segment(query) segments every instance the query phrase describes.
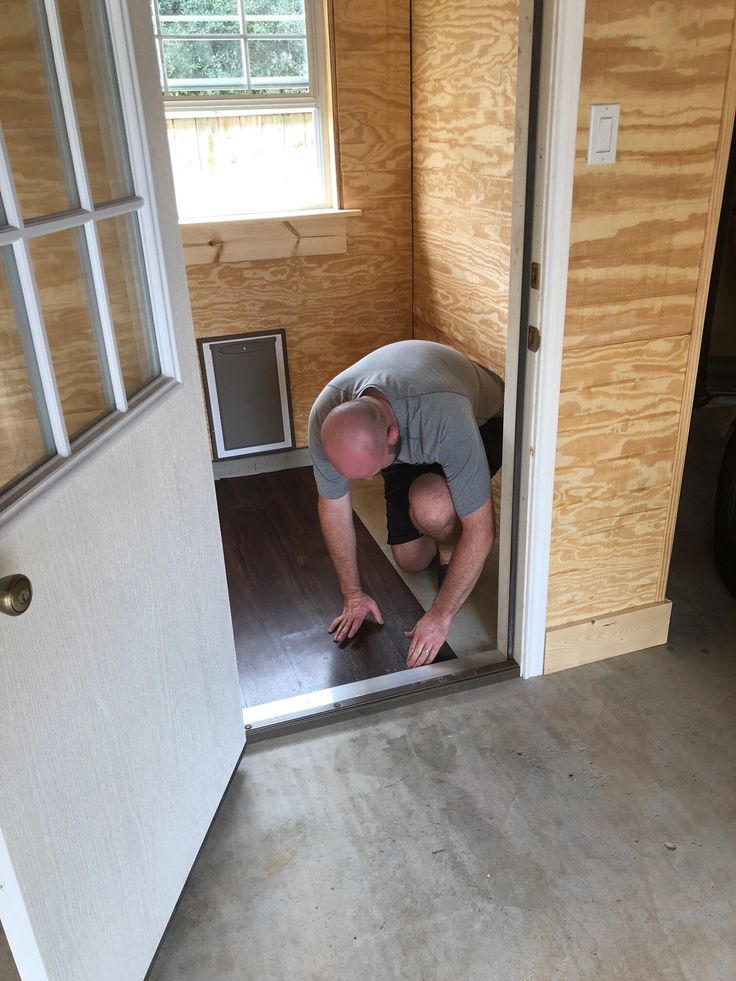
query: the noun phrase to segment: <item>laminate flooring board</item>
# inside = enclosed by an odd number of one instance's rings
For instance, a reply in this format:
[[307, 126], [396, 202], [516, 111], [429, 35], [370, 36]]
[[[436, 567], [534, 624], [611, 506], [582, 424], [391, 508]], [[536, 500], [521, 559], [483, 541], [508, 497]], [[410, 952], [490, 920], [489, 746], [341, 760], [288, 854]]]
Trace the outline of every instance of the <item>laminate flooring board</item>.
[[[365, 591], [377, 601], [386, 625], [366, 622], [353, 640], [337, 646], [326, 629], [342, 608], [342, 598], [332, 564], [321, 536], [317, 514], [317, 493], [310, 467], [219, 480], [216, 485], [241, 688], [245, 704], [249, 706], [404, 670], [409, 643], [403, 632], [412, 627], [425, 612], [360, 520], [354, 517], [361, 577]], [[455, 653], [445, 644], [438, 660], [454, 659]]]

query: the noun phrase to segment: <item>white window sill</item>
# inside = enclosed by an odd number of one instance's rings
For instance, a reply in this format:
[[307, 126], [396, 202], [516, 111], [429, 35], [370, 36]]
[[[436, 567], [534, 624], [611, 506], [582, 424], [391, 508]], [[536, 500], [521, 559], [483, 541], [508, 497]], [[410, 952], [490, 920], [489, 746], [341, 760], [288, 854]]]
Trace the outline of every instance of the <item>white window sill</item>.
[[345, 253], [347, 249], [347, 218], [363, 215], [360, 209], [331, 209], [298, 212], [210, 219], [183, 219], [179, 221], [186, 265], [197, 265]]

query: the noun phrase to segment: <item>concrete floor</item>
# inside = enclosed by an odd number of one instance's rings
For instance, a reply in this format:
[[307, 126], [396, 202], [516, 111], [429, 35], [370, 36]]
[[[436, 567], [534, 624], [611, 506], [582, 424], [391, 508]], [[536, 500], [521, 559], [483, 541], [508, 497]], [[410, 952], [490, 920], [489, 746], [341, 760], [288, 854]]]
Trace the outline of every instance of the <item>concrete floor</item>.
[[152, 972], [151, 981], [224, 981], [228, 979], [408, 979], [698, 979], [718, 981], [736, 977], [736, 780], [732, 753], [736, 734], [736, 603], [716, 579], [709, 556], [709, 479], [697, 459], [686, 486], [670, 591], [675, 603], [670, 645], [532, 681], [511, 682], [448, 696], [252, 747], [246, 754]]
[[691, 452], [669, 591], [674, 604], [670, 645], [530, 681], [514, 681], [438, 698], [254, 746], [247, 752], [151, 972], [150, 981], [343, 981], [455, 981], [545, 981], [549, 979], [687, 979], [726, 981], [736, 975], [736, 602], [717, 581], [710, 559], [710, 511], [717, 432], [710, 432]]

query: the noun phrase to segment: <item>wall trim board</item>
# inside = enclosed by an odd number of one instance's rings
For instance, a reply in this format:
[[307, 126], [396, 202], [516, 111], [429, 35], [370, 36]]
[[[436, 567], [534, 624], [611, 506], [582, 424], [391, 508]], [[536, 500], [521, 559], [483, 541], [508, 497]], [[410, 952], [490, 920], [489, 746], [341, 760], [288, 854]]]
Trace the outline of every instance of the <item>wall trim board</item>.
[[331, 255], [347, 253], [347, 219], [362, 216], [362, 209], [343, 209], [337, 210], [304, 212], [292, 215], [272, 215], [229, 220], [223, 219], [180, 221], [179, 225], [183, 244], [185, 264], [189, 266], [284, 258], [312, 255]]
[[238, 477], [311, 466], [312, 462], [308, 448], [298, 448], [283, 451], [213, 462], [213, 475], [215, 480], [232, 477]]
[[537, 156], [539, 162], [536, 176], [533, 209], [532, 256], [541, 266], [541, 288], [531, 290], [529, 323], [539, 327], [542, 345], [537, 352], [526, 351], [522, 430], [517, 449], [519, 489], [519, 510], [517, 566], [518, 586], [515, 599], [515, 649], [523, 678], [541, 675], [544, 669], [545, 643], [559, 400], [569, 259], [573, 185], [585, 18], [585, 0], [546, 0], [543, 15]]
[[736, 110], [736, 23], [733, 30], [728, 72], [725, 85], [723, 107], [711, 190], [695, 301], [689, 351], [682, 398], [682, 406], [676, 440], [671, 487], [656, 597], [662, 601], [665, 596], [673, 547], [690, 428], [709, 288], [731, 144]]
[[570, 668], [664, 644], [667, 642], [672, 603], [668, 600], [626, 610], [604, 616], [587, 619], [547, 630], [545, 648], [544, 675]]

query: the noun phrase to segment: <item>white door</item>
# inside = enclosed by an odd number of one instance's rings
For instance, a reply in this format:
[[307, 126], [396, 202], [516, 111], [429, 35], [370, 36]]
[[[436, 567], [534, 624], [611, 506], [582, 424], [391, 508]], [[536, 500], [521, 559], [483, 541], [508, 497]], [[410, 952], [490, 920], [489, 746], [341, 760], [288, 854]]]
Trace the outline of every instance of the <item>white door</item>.
[[207, 438], [158, 89], [157, 70], [147, 0], [69, 0], [5, 0], [0, 46], [0, 488], [0, 578], [21, 573], [32, 582], [33, 600], [21, 616], [0, 616], [0, 917], [23, 979], [134, 981], [144, 975], [245, 742]]

